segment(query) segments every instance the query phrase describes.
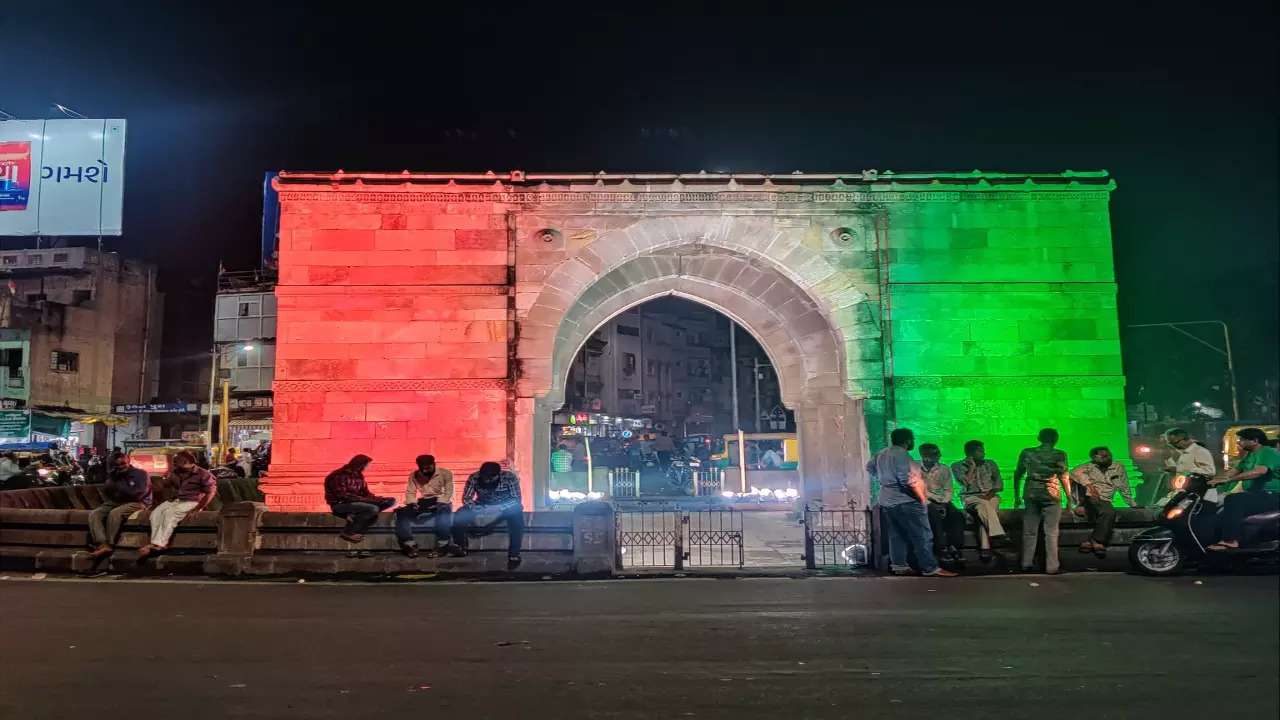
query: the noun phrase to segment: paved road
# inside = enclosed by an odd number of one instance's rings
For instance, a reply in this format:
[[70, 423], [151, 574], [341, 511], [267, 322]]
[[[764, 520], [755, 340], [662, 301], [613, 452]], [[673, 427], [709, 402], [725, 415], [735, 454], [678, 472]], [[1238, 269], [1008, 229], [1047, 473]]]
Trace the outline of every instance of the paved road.
[[1052, 578], [757, 580], [655, 580], [585, 583], [372, 585], [36, 581], [0, 580], [0, 717], [17, 719], [380, 718], [707, 718], [811, 720], [821, 718], [1103, 718], [1275, 718], [1280, 715], [1280, 581], [1274, 577], [1153, 580], [1117, 574]]

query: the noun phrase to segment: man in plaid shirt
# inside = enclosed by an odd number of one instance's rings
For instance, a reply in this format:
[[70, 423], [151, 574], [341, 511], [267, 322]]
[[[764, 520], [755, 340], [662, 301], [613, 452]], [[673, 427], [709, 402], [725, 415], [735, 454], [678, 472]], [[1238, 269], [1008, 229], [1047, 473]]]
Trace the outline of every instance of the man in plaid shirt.
[[372, 460], [369, 456], [360, 454], [355, 456], [345, 465], [329, 474], [325, 480], [325, 498], [333, 514], [346, 519], [347, 523], [339, 536], [349, 542], [361, 542], [363, 534], [375, 521], [379, 513], [395, 504], [395, 498], [373, 496], [362, 474]]
[[453, 545], [450, 552], [456, 556], [465, 555], [467, 529], [474, 526], [486, 527], [505, 521], [509, 538], [508, 559], [508, 569], [513, 569], [521, 563], [521, 550], [524, 528], [524, 520], [521, 493], [518, 476], [509, 471], [503, 471], [498, 462], [484, 462], [477, 473], [470, 475], [465, 485], [461, 499], [464, 506], [453, 516]]

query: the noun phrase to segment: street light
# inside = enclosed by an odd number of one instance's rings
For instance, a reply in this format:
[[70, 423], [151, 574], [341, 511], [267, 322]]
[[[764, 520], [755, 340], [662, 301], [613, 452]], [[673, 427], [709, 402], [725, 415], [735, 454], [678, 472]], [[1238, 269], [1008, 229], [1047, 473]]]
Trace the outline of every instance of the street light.
[[[211, 362], [211, 373], [209, 387], [209, 396], [207, 408], [206, 443], [206, 452], [210, 454], [210, 462], [213, 463], [212, 448], [213, 409], [216, 385], [218, 380], [218, 368], [219, 360], [223, 357], [239, 351], [253, 351], [256, 347], [250, 343], [239, 346], [233, 346], [220, 351], [216, 345], [210, 350]], [[223, 393], [221, 433], [223, 437], [222, 445], [226, 445], [228, 408], [229, 396], [229, 381], [223, 381]], [[225, 452], [225, 446], [221, 449]]]
[[[1238, 403], [1238, 396], [1233, 359], [1228, 327], [1225, 322], [1217, 320], [1207, 320], [1203, 321], [1190, 321], [1166, 323], [1154, 323], [1129, 325], [1130, 328], [1159, 327], [1168, 327], [1225, 356], [1229, 375], [1232, 402], [1233, 418], [1237, 423], [1240, 419]], [[1219, 348], [1187, 331], [1183, 330], [1180, 326], [1214, 324], [1222, 326], [1225, 348]], [[1198, 407], [1202, 404], [1197, 402], [1194, 406]]]

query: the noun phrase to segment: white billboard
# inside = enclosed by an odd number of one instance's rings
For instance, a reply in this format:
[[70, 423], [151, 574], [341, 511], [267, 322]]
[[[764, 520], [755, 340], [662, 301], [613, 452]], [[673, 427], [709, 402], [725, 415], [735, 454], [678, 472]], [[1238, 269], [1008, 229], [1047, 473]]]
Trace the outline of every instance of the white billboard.
[[17, 120], [0, 121], [0, 235], [89, 236], [119, 236], [122, 232], [122, 211], [126, 122], [122, 119], [57, 119], [25, 121]]

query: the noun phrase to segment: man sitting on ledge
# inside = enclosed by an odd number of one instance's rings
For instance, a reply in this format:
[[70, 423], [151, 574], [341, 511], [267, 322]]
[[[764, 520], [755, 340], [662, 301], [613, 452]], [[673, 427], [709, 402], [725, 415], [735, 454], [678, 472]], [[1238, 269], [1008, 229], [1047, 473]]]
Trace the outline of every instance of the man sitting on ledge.
[[112, 452], [110, 459], [110, 469], [101, 490], [105, 498], [103, 503], [89, 513], [88, 524], [95, 548], [90, 556], [96, 559], [111, 553], [124, 521], [134, 513], [149, 508], [152, 504], [152, 494], [149, 475], [140, 468], [131, 466], [128, 456], [121, 452]]
[[342, 467], [330, 473], [325, 480], [325, 498], [333, 514], [346, 519], [347, 523], [338, 536], [353, 544], [363, 540], [363, 534], [375, 521], [379, 513], [395, 504], [395, 498], [373, 496], [362, 474], [372, 461], [370, 457], [359, 453]]
[[467, 529], [473, 526], [486, 527], [505, 520], [509, 537], [508, 556], [508, 569], [513, 570], [520, 564], [524, 522], [521, 492], [517, 476], [509, 471], [503, 471], [498, 462], [484, 462], [478, 471], [468, 478], [462, 496], [463, 507], [453, 516], [453, 547], [450, 552], [456, 556], [465, 555]]
[[454, 493], [454, 479], [450, 470], [438, 467], [433, 455], [420, 455], [416, 460], [418, 470], [410, 474], [405, 496], [405, 505], [396, 510], [396, 536], [405, 555], [411, 558], [417, 558], [419, 553], [411, 525], [425, 517], [433, 519], [436, 542], [427, 552], [428, 557], [439, 557], [440, 553], [448, 549], [452, 514], [452, 501]]
[[197, 466], [194, 454], [184, 450], [173, 455], [173, 469], [162, 481], [169, 493], [169, 499], [155, 507], [150, 513], [151, 543], [139, 551], [140, 559], [165, 551], [176, 526], [189, 517], [193, 518], [209, 504], [216, 494], [217, 488], [216, 482], [210, 472]]

